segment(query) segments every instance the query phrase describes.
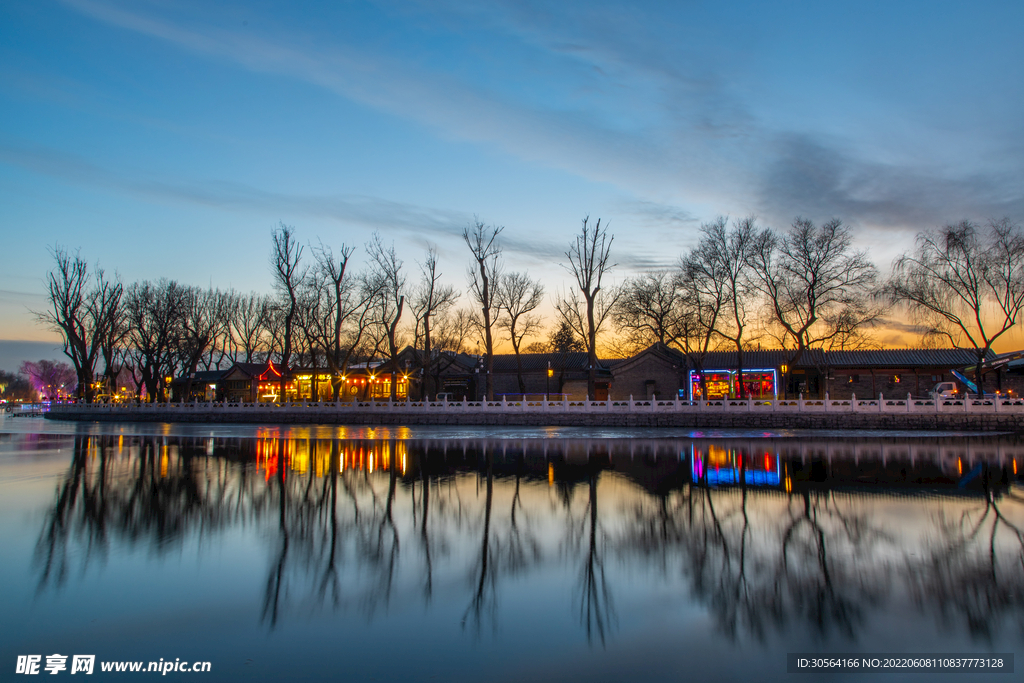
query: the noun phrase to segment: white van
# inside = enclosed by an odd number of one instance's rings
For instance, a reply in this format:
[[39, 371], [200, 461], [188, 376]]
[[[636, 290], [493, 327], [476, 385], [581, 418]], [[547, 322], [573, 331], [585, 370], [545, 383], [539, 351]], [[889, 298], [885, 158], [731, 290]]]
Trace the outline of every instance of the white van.
[[933, 399], [950, 399], [960, 397], [960, 395], [955, 382], [941, 382], [936, 384], [929, 394]]

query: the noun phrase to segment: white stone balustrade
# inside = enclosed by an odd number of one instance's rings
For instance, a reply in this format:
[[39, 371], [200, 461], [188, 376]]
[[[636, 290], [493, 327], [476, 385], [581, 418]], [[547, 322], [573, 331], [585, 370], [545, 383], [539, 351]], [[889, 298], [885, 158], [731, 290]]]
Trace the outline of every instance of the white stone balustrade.
[[897, 398], [880, 396], [878, 398], [810, 399], [722, 399], [703, 401], [660, 399], [588, 401], [584, 400], [534, 401], [401, 401], [371, 401], [267, 403], [197, 402], [189, 403], [97, 404], [54, 404], [50, 410], [54, 412], [136, 413], [157, 412], [265, 412], [269, 419], [275, 410], [334, 410], [341, 412], [485, 413], [712, 413], [725, 414], [748, 413], [766, 414], [777, 413], [881, 413], [886, 414], [1015, 413], [1024, 414], [1024, 399], [1015, 397], [1001, 397], [941, 399], [904, 397]]

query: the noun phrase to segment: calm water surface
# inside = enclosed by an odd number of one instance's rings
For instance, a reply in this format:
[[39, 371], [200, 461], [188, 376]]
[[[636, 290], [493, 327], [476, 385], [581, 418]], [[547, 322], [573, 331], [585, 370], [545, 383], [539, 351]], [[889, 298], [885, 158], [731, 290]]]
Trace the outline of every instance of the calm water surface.
[[[18, 654], [95, 654], [98, 661], [207, 660], [213, 673], [167, 675], [208, 680], [555, 681], [817, 680], [786, 673], [786, 652], [1016, 652], [1016, 675], [948, 675], [951, 681], [1019, 679], [1024, 663], [1024, 516], [1024, 440], [1010, 436], [783, 433], [535, 429], [279, 427], [55, 424], [29, 418], [0, 422], [0, 570], [0, 679], [11, 679]], [[874, 680], [935, 680], [930, 674], [870, 678]], [[834, 674], [832, 680], [863, 679], [863, 674]]]

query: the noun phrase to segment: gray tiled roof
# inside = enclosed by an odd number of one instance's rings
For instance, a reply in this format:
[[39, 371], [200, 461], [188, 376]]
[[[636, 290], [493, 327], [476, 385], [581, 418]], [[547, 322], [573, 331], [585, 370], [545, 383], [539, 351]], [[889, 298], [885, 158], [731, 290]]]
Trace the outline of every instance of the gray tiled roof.
[[[588, 366], [588, 354], [584, 352], [570, 352], [563, 353], [521, 354], [524, 372], [536, 372], [547, 371], [549, 361], [552, 368], [558, 371], [565, 370], [586, 370]], [[517, 372], [516, 358], [514, 354], [494, 354], [494, 372]]]
[[226, 375], [229, 371], [229, 369], [222, 370], [202, 371], [194, 372], [193, 381], [198, 382], [216, 382]]

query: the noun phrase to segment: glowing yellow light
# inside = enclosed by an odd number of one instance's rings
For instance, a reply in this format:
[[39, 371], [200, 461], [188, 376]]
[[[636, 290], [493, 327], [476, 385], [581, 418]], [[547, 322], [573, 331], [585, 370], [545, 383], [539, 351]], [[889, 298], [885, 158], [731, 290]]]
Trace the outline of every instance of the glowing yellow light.
[[962, 461], [959, 457], [957, 461], [958, 470], [958, 474], [962, 476]]
[[549, 487], [553, 486], [554, 482], [554, 471], [553, 464], [549, 462], [548, 473], [548, 479]]

